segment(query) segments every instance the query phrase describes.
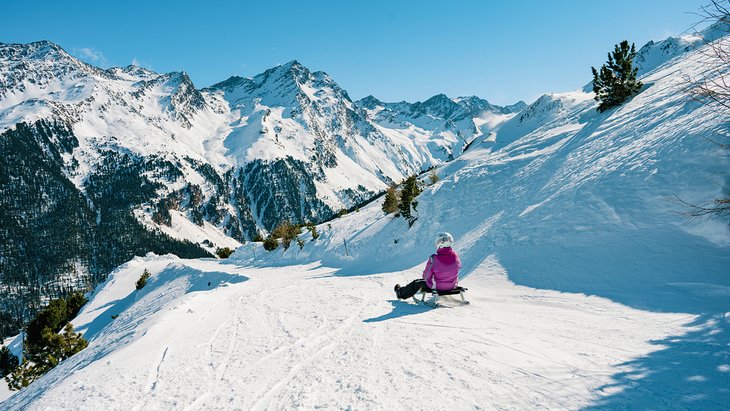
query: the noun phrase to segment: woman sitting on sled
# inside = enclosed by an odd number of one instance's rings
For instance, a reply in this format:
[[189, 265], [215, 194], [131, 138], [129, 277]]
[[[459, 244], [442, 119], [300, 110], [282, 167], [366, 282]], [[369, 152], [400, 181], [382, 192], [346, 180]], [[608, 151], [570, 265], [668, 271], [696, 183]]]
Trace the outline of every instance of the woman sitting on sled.
[[436, 253], [430, 256], [422, 275], [422, 279], [415, 280], [405, 286], [395, 285], [394, 289], [398, 298], [403, 299], [410, 298], [420, 291], [427, 292], [432, 292], [433, 290], [444, 291], [455, 289], [458, 281], [458, 273], [461, 266], [461, 262], [457, 253], [451, 248], [454, 240], [451, 234], [444, 232], [438, 234], [435, 243], [437, 249]]

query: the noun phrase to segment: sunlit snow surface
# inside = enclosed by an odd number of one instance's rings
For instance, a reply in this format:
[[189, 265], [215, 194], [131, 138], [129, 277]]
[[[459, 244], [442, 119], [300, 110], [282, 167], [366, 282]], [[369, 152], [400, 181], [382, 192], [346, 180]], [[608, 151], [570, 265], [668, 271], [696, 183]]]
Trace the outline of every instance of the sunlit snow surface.
[[[124, 407], [142, 409], [189, 409], [342, 408], [492, 408], [575, 407], [589, 404], [600, 392], [613, 393], [611, 374], [632, 368], [621, 363], [663, 348], [649, 341], [680, 333], [693, 316], [686, 314], [663, 314], [638, 311], [602, 298], [519, 287], [506, 279], [504, 269], [493, 255], [485, 260], [469, 275], [470, 307], [446, 301], [447, 308], [433, 310], [393, 299], [392, 284], [418, 275], [418, 268], [400, 272], [351, 277], [336, 276], [333, 269], [310, 264], [271, 268], [246, 268], [211, 260], [188, 261], [167, 257], [138, 258], [120, 268], [97, 290], [95, 298], [74, 322], [91, 340], [90, 346], [2, 405], [12, 408], [104, 409]], [[154, 273], [144, 290], [134, 292], [134, 283], [145, 267]]]

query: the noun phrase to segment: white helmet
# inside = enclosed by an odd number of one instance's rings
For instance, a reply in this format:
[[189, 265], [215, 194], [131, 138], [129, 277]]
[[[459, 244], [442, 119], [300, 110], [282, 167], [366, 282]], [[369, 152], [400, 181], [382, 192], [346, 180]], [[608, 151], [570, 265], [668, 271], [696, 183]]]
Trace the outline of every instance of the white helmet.
[[436, 248], [441, 248], [450, 247], [452, 246], [454, 241], [453, 237], [450, 233], [446, 232], [442, 232], [438, 234], [435, 241], [435, 244]]

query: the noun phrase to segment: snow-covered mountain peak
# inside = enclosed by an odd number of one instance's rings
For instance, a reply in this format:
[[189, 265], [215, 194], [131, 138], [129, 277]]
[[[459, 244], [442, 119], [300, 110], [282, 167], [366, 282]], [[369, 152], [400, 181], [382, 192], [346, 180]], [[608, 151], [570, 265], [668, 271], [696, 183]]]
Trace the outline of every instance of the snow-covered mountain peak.
[[238, 88], [250, 88], [254, 86], [253, 80], [250, 78], [246, 78], [238, 76], [232, 76], [227, 79], [218, 83], [213, 84], [212, 86], [207, 87], [202, 91], [214, 92], [218, 90], [228, 93], [232, 92]]
[[133, 82], [148, 80], [158, 77], [160, 74], [148, 69], [139, 66], [133, 65], [129, 65], [124, 67], [113, 67], [106, 70], [109, 74], [118, 78]]
[[413, 112], [422, 115], [428, 115], [453, 120], [462, 117], [466, 114], [462, 106], [444, 94], [440, 93], [424, 101], [413, 104]]
[[486, 106], [491, 104], [485, 99], [473, 95], [471, 96], [461, 96], [453, 98], [452, 100], [457, 103], [462, 104], [469, 106]]
[[516, 103], [510, 105], [504, 106], [503, 107], [507, 112], [512, 113], [517, 113], [525, 109], [528, 105], [523, 101], [521, 100]]
[[285, 64], [278, 65], [268, 69], [253, 78], [257, 85], [260, 85], [269, 81], [280, 81], [282, 78], [293, 81], [297, 81], [300, 77], [308, 75], [310, 71], [296, 60], [293, 60]]
[[[104, 71], [89, 65], [73, 57], [59, 46], [48, 41], [40, 41], [27, 44], [10, 44], [0, 43], [0, 99], [4, 99], [0, 105], [14, 104], [30, 98], [43, 98], [57, 100], [59, 94], [65, 94], [71, 88], [80, 85], [79, 80], [87, 79], [94, 76], [107, 77]], [[13, 94], [14, 98], [5, 98]]]
[[22, 59], [27, 60], [49, 60], [74, 59], [63, 48], [49, 41], [44, 40], [25, 44], [18, 44], [0, 43], [0, 59], [18, 60]]
[[357, 101], [356, 100], [355, 104], [360, 107], [371, 110], [383, 105], [384, 103], [372, 95], [369, 95]]
[[297, 61], [293, 60], [285, 64], [273, 67], [253, 77], [253, 81], [256, 87], [261, 88], [274, 86], [286, 88], [289, 86], [295, 86], [307, 82], [311, 76], [311, 71]]
[[177, 94], [190, 94], [195, 96], [199, 101], [195, 102], [198, 109], [203, 103], [201, 95], [186, 72], [182, 71], [183, 72], [172, 72], [160, 75], [150, 80], [146, 81], [144, 86], [140, 86], [143, 88], [146, 86], [159, 86], [164, 87], [166, 91], [174, 95]]
[[349, 97], [334, 81], [327, 73], [320, 71], [313, 72], [295, 60], [293, 60], [285, 64], [273, 67], [251, 78], [246, 78], [235, 76], [214, 85], [204, 90], [213, 92], [222, 90], [224, 98], [234, 107], [250, 109], [253, 102], [268, 107], [284, 107], [291, 108], [300, 106], [303, 100], [310, 100], [313, 104], [327, 95], [331, 100], [343, 99], [349, 101]]
[[502, 106], [491, 104], [488, 100], [475, 96], [461, 96], [453, 99], [453, 100], [468, 110], [473, 116], [477, 117], [481, 114], [487, 111], [498, 114], [512, 114], [520, 112], [528, 106], [524, 101], [519, 101], [516, 103], [510, 105]]
[[170, 111], [174, 113], [175, 119], [179, 121], [187, 128], [193, 127], [191, 121], [194, 114], [205, 107], [205, 100], [200, 91], [196, 89], [192, 81], [184, 71], [182, 72], [172, 72], [164, 74], [148, 80], [143, 80], [137, 85], [137, 89], [133, 94], [137, 96], [150, 92], [168, 97], [163, 97], [163, 102], [169, 99]]
[[[107, 76], [106, 71], [88, 64], [71, 55], [60, 46], [46, 40], [24, 44], [16, 44], [0, 43], [0, 75], [10, 72], [16, 74], [29, 71], [36, 72], [35, 76], [40, 78], [61, 77], [71, 74], [78, 76], [84, 75]], [[0, 85], [4, 85], [8, 88], [15, 84], [11, 82], [0, 82]]]

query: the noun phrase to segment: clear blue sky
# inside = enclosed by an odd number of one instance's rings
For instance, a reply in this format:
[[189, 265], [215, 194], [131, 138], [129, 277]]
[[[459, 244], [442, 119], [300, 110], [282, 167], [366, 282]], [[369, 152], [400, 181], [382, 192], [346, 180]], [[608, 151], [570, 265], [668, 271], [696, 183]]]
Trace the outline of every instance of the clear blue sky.
[[474, 94], [498, 104], [509, 104], [521, 99], [529, 102], [543, 93], [575, 89], [590, 81], [590, 66], [603, 64], [607, 51], [624, 38], [640, 46], [648, 41], [682, 33], [699, 19], [694, 13], [705, 0], [625, 0], [439, 1], [286, 1], [280, 0], [248, 1], [57, 1], [5, 0], [1, 1], [0, 43], [24, 43], [43, 39], [53, 41], [83, 60], [102, 67], [129, 65], [132, 61], [159, 72], [186, 70], [198, 88], [207, 86], [235, 75], [252, 76], [272, 66], [296, 59], [311, 69], [327, 71], [355, 100], [371, 94], [385, 101], [422, 100], [441, 92], [453, 97]]

